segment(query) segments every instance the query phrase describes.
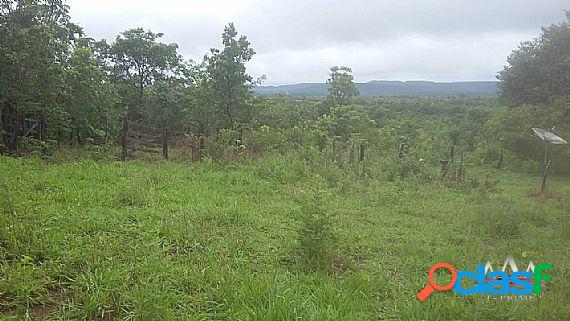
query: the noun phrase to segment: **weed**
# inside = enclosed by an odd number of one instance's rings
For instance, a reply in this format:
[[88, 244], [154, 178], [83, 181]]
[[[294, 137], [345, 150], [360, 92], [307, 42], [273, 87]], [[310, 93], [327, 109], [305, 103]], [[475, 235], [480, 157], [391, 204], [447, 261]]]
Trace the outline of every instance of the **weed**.
[[338, 245], [338, 240], [334, 230], [334, 215], [323, 207], [321, 196], [315, 196], [309, 199], [301, 201], [301, 213], [300, 217], [302, 225], [298, 232], [298, 246], [297, 250], [303, 264], [311, 270], [324, 271], [329, 271], [333, 266], [333, 262]]

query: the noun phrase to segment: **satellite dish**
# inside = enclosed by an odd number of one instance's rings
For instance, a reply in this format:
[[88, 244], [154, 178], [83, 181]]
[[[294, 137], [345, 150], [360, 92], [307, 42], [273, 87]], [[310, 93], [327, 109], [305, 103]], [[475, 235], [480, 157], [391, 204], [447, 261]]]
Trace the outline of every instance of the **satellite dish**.
[[552, 133], [542, 129], [538, 128], [532, 128], [533, 131], [535, 135], [544, 141], [552, 144], [559, 145], [567, 144], [567, 141], [560, 137]]
[[[551, 132], [538, 128], [532, 128], [535, 135], [545, 142], [544, 163], [544, 169], [542, 182], [541, 191], [543, 193], [545, 192], [546, 188], [547, 173], [550, 166], [551, 162], [548, 158], [548, 143], [558, 145], [562, 145], [567, 144], [567, 141]], [[554, 131], [554, 126], [553, 129]]]

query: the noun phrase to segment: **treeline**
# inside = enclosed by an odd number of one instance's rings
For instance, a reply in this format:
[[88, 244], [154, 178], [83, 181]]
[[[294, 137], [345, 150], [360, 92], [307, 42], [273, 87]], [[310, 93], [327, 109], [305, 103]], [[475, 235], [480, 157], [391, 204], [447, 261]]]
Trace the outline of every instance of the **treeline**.
[[239, 36], [233, 24], [227, 25], [222, 34], [222, 49], [212, 49], [200, 64], [186, 60], [180, 55], [176, 44], [165, 44], [160, 41], [162, 34], [144, 30], [140, 28], [127, 30], [118, 35], [113, 43], [108, 44], [105, 40], [97, 41], [85, 35], [81, 27], [71, 22], [65, 2], [56, 0], [1, 0], [0, 5], [0, 113], [1, 125], [0, 150], [5, 153], [16, 153], [19, 147], [28, 140], [51, 142], [84, 144], [88, 140], [116, 141], [121, 118], [126, 117], [149, 125], [168, 123], [171, 128], [190, 128], [205, 135], [214, 133], [222, 128], [233, 128], [239, 124], [247, 122], [253, 97], [251, 87], [256, 81], [246, 73], [244, 64], [255, 54], [245, 36]]
[[[90, 38], [71, 20], [64, 0], [0, 0], [0, 153], [17, 155], [31, 148], [47, 151], [55, 144], [118, 143], [121, 139], [123, 118], [143, 126], [169, 128], [172, 134], [198, 137], [206, 155], [221, 159], [228, 147], [247, 148], [257, 154], [262, 150], [284, 151], [302, 148], [323, 148], [333, 142], [351, 147], [365, 143], [368, 150], [389, 160], [404, 143], [410, 160], [407, 165], [413, 171], [428, 160], [436, 166], [451, 147], [469, 154], [472, 161], [497, 164], [501, 158], [518, 159], [520, 168], [526, 160], [542, 161], [544, 144], [532, 135], [532, 126], [554, 131], [568, 140], [570, 133], [570, 14], [567, 21], [544, 28], [540, 37], [523, 43], [508, 58], [506, 67], [499, 74], [501, 100], [465, 98], [359, 98], [350, 67], [331, 67], [326, 100], [296, 99], [282, 95], [271, 99], [254, 96], [251, 89], [263, 79], [254, 79], [247, 72], [244, 64], [256, 54], [246, 37], [239, 34], [230, 22], [223, 31], [221, 49], [211, 49], [200, 62], [185, 60], [178, 51], [178, 45], [161, 43], [162, 34], [137, 28], [124, 31], [111, 43]], [[553, 154], [553, 170], [570, 175], [570, 149], [557, 146]]]

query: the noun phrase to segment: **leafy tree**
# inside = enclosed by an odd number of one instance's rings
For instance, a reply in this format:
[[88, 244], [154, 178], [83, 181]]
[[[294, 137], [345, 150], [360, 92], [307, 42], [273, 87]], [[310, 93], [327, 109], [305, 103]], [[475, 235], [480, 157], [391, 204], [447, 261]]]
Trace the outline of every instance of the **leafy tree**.
[[104, 69], [104, 62], [99, 57], [98, 49], [102, 45], [90, 39], [80, 39], [77, 44], [69, 60], [66, 72], [66, 115], [70, 118], [68, 131], [73, 132], [78, 142], [82, 144], [82, 137], [104, 136], [108, 138], [113, 124], [117, 122], [120, 112], [116, 107], [118, 96], [114, 85], [110, 80]]
[[317, 120], [319, 116], [317, 108], [321, 102], [315, 101], [302, 101], [289, 98], [283, 94], [275, 98], [269, 99], [262, 97], [256, 97], [256, 113], [254, 121], [255, 127], [268, 126], [272, 128], [278, 128], [286, 131], [297, 126], [308, 128], [312, 127]]
[[523, 104], [548, 104], [559, 98], [566, 99], [570, 98], [570, 40], [570, 12], [566, 12], [567, 21], [559, 24], [555, 24], [543, 29], [541, 36], [533, 40], [524, 42], [508, 57], [508, 65], [497, 75], [500, 82], [499, 90], [502, 98], [511, 106], [517, 106]]
[[352, 139], [360, 139], [373, 136], [373, 134], [376, 128], [376, 123], [364, 111], [362, 107], [351, 105], [347, 106], [338, 106], [332, 108], [330, 115], [325, 115], [319, 119], [317, 123], [318, 127], [326, 133], [330, 137], [337, 137], [343, 140], [348, 141]]
[[159, 39], [164, 35], [160, 33], [154, 33], [150, 31], [145, 31], [141, 28], [123, 31], [111, 46], [110, 51], [113, 67], [113, 75], [119, 86], [121, 95], [126, 106], [130, 116], [139, 119], [152, 114], [152, 97], [148, 96], [148, 88], [156, 83], [173, 79], [184, 80], [186, 75], [186, 68], [181, 56], [177, 53], [178, 45], [160, 43]]
[[148, 116], [155, 121], [155, 125], [158, 125], [158, 122], [166, 122], [169, 128], [176, 129], [184, 129], [186, 126], [187, 117], [186, 116], [185, 109], [190, 105], [191, 101], [188, 95], [189, 85], [186, 80], [179, 80], [172, 78], [157, 81], [149, 90], [149, 102], [152, 107]]
[[190, 102], [185, 111], [189, 118], [196, 134], [201, 135], [214, 135], [217, 129], [222, 127], [223, 119], [223, 114], [219, 117], [220, 113], [218, 113], [219, 110], [216, 105], [217, 100], [213, 93], [214, 93], [213, 87], [207, 74], [206, 66], [206, 62], [204, 62], [200, 65], [195, 67], [195, 76], [196, 74], [194, 85], [190, 89], [190, 93], [189, 98]]
[[[545, 143], [533, 135], [531, 127], [537, 127], [552, 131], [567, 140], [570, 136], [570, 101], [563, 99], [559, 99], [545, 106], [522, 105], [507, 109], [505, 108], [497, 110], [489, 119], [484, 126], [484, 133], [481, 142], [484, 148], [504, 148], [523, 159], [530, 159], [542, 163], [544, 155]], [[565, 145], [549, 145], [552, 162], [552, 170], [558, 173], [568, 175], [570, 171], [570, 149]], [[539, 166], [531, 166], [535, 169], [541, 168]]]
[[70, 49], [77, 36], [82, 33], [81, 28], [71, 23], [68, 13], [68, 8], [63, 1], [53, 0], [29, 0], [25, 1], [9, 0], [0, 0], [0, 105], [2, 125], [2, 140], [0, 144], [13, 151], [19, 144], [26, 128], [24, 120], [28, 115], [38, 115], [41, 121], [39, 138], [44, 139], [45, 124], [51, 122], [53, 127], [59, 126], [56, 116], [62, 114], [65, 96], [61, 94], [64, 90], [66, 61], [70, 55]]
[[328, 88], [328, 98], [333, 104], [338, 105], [348, 105], [353, 97], [360, 95], [353, 81], [352, 69], [348, 67], [342, 66], [335, 66], [330, 69], [330, 79], [327, 80]]
[[229, 23], [224, 29], [222, 36], [222, 42], [224, 47], [221, 51], [217, 49], [211, 49], [211, 54], [205, 57], [207, 82], [205, 84], [212, 95], [213, 101], [210, 101], [217, 113], [225, 119], [224, 126], [227, 128], [234, 128], [237, 122], [245, 122], [251, 118], [251, 101], [253, 97], [251, 89], [256, 82], [246, 71], [245, 63], [251, 60], [256, 52], [251, 48], [246, 36], [239, 37], [233, 23]]

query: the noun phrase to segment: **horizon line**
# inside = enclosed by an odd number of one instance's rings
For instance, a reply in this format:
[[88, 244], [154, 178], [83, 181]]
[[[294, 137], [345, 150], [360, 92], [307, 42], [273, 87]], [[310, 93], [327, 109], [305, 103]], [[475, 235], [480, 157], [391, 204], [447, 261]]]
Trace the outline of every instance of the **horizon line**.
[[[367, 84], [373, 82], [398, 82], [402, 83], [413, 82], [425, 82], [441, 84], [465, 83], [486, 82], [494, 82], [498, 84], [499, 80], [469, 80], [447, 81], [423, 80], [382, 80], [372, 80], [364, 82], [354, 82], [355, 85], [362, 84]], [[326, 84], [326, 82], [294, 82], [296, 83], [291, 83], [269, 84], [260, 84], [253, 87], [273, 87], [293, 85], [312, 84]]]

